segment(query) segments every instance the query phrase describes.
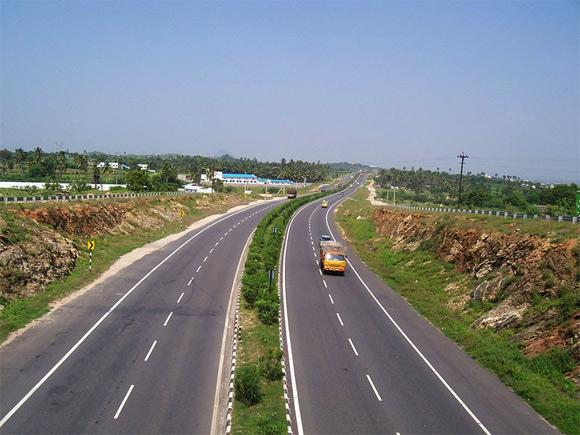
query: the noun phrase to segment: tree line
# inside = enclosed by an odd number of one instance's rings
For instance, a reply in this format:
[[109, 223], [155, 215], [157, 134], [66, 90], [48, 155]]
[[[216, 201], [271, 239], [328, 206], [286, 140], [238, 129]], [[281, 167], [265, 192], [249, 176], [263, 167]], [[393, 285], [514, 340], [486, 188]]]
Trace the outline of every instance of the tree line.
[[[28, 151], [18, 148], [13, 151], [6, 149], [0, 150], [0, 178], [9, 181], [40, 181], [53, 183], [58, 182], [83, 182], [97, 185], [103, 183], [128, 184], [130, 188], [150, 190], [175, 190], [182, 185], [177, 179], [177, 173], [189, 175], [193, 182], [199, 182], [202, 174], [218, 171], [229, 173], [251, 173], [263, 178], [288, 179], [299, 182], [320, 182], [336, 176], [345, 170], [342, 166], [337, 168], [318, 162], [309, 162], [283, 158], [280, 162], [259, 161], [255, 158], [236, 158], [226, 155], [216, 158], [173, 154], [155, 155], [112, 154], [99, 152], [71, 152], [67, 151], [47, 152], [37, 147]], [[137, 164], [146, 164], [155, 174], [137, 169]], [[130, 169], [112, 169], [108, 163], [114, 162]]]
[[490, 176], [483, 173], [475, 174], [469, 172], [463, 176], [463, 190], [461, 204], [458, 203], [459, 175], [437, 170], [425, 170], [421, 168], [402, 169], [393, 168], [379, 171], [375, 180], [380, 187], [386, 189], [382, 194], [386, 196], [387, 190], [395, 186], [399, 188], [396, 194], [399, 200], [453, 207], [460, 205], [467, 208], [479, 208], [515, 211], [534, 214], [544, 211], [554, 215], [576, 215], [576, 208], [575, 204], [578, 187], [575, 183], [550, 185], [524, 180], [516, 176], [505, 175], [501, 176], [497, 174]]

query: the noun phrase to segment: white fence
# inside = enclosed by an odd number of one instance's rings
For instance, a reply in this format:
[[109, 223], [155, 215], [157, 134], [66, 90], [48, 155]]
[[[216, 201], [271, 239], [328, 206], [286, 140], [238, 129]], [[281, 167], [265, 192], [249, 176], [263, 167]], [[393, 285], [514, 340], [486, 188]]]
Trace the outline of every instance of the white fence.
[[502, 217], [505, 219], [534, 219], [551, 220], [561, 222], [569, 222], [576, 224], [579, 218], [576, 216], [560, 216], [540, 215], [534, 214], [532, 215], [520, 213], [515, 213], [503, 211], [481, 210], [460, 209], [452, 208], [422, 207], [402, 205], [396, 205], [396, 207], [414, 210], [436, 212], [458, 213], [482, 215], [491, 216]]
[[2, 204], [36, 202], [59, 201], [77, 201], [96, 200], [122, 198], [148, 197], [159, 196], [195, 195], [198, 193], [190, 192], [145, 192], [141, 193], [120, 193], [98, 194], [70, 195], [65, 195], [61, 194], [57, 195], [41, 196], [27, 196], [5, 197], [0, 196], [0, 204]]

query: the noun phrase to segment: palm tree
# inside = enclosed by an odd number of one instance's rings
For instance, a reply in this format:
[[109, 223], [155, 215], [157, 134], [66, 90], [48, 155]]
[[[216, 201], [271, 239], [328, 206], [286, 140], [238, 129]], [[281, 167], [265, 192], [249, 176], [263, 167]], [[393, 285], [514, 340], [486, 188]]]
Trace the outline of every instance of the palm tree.
[[57, 154], [56, 159], [56, 167], [57, 171], [61, 176], [66, 170], [66, 162], [67, 158], [66, 153], [67, 152], [61, 151]]
[[43, 152], [41, 148], [40, 147], [36, 147], [33, 152], [33, 163], [39, 164], [42, 160]]
[[21, 167], [26, 158], [26, 152], [21, 148], [17, 148], [15, 151], [15, 159], [18, 165]]

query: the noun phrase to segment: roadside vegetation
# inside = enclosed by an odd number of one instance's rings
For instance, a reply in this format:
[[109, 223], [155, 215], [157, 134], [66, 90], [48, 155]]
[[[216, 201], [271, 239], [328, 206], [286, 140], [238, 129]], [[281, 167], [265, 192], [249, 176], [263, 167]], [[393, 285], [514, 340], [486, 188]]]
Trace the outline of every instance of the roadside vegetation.
[[287, 434], [287, 427], [283, 389], [282, 354], [280, 347], [278, 326], [280, 306], [277, 269], [286, 225], [294, 212], [302, 205], [326, 195], [331, 192], [324, 192], [298, 198], [276, 208], [265, 216], [257, 227], [249, 250], [242, 281], [240, 313], [241, 334], [239, 338], [235, 382], [235, 400], [233, 414], [233, 432], [240, 434]]
[[[531, 214], [576, 215], [576, 193], [579, 187], [574, 183], [553, 185], [524, 180], [515, 176], [494, 174], [493, 176], [484, 173], [476, 174], [468, 173], [464, 175], [461, 207], [466, 208], [498, 210]], [[397, 187], [396, 196], [397, 201], [415, 205], [422, 205], [448, 207], [458, 207], [458, 197], [459, 175], [441, 171], [424, 170], [421, 168], [399, 169], [380, 170], [375, 179], [376, 184], [383, 189], [378, 194], [384, 199], [393, 197], [392, 188]]]
[[[216, 194], [204, 196], [185, 197], [174, 200], [160, 199], [150, 199], [133, 202], [135, 213], [139, 212], [139, 216], [145, 217], [151, 214], [153, 224], [145, 226], [145, 218], [140, 226], [128, 227], [122, 231], [117, 231], [113, 228], [96, 234], [88, 234], [81, 232], [71, 233], [47, 224], [36, 223], [23, 213], [28, 210], [34, 210], [34, 205], [0, 206], [0, 253], [7, 253], [14, 248], [23, 253], [23, 263], [17, 268], [11, 264], [12, 258], [0, 257], [0, 342], [5, 340], [8, 335], [49, 311], [52, 304], [95, 280], [123, 255], [137, 248], [182, 230], [192, 223], [212, 214], [221, 213], [234, 206], [242, 204], [255, 197]], [[23, 269], [28, 268], [44, 254], [46, 240], [34, 240], [34, 235], [43, 230], [43, 234], [55, 234], [56, 240], [69, 240], [78, 256], [71, 271], [62, 278], [41, 286], [37, 290], [31, 293], [26, 290], [31, 284], [24, 275]], [[86, 246], [87, 239], [96, 240], [96, 248], [93, 254], [92, 273], [88, 270], [89, 258]], [[49, 204], [42, 207], [65, 207], [58, 204]], [[183, 217], [178, 216], [177, 207], [185, 212]], [[62, 263], [62, 259], [55, 257], [53, 261]], [[18, 288], [23, 288], [22, 292], [14, 293]], [[111, 203], [119, 203], [110, 199]]]
[[[526, 357], [517, 343], [509, 339], [515, 332], [508, 328], [496, 332], [492, 330], [475, 328], [473, 322], [489, 308], [490, 302], [473, 301], [459, 307], [453, 301], [458, 294], [451, 290], [450, 283], [474, 288], [478, 283], [470, 274], [458, 272], [453, 265], [438, 258], [432, 243], [422, 243], [413, 251], [393, 247], [393, 242], [375, 231], [371, 207], [366, 199], [367, 189], [362, 189], [342, 204], [337, 213], [337, 222], [343, 234], [357, 254], [373, 271], [412, 304], [415, 309], [486, 368], [490, 370], [532, 406], [539, 413], [565, 433], [580, 434], [580, 411], [579, 388], [564, 375], [574, 369], [577, 364], [571, 351], [556, 348], [533, 357]], [[518, 228], [561, 239], [578, 237], [578, 228], [569, 224], [565, 226], [533, 222], [517, 222]], [[480, 225], [514, 231], [513, 223], [496, 218], [468, 220], [461, 217], [456, 225]], [[579, 302], [577, 291], [571, 290], [563, 293], [549, 303], [561, 310], [577, 310]], [[539, 311], [548, 307], [534, 306]], [[433, 214], [433, 220], [442, 218]]]

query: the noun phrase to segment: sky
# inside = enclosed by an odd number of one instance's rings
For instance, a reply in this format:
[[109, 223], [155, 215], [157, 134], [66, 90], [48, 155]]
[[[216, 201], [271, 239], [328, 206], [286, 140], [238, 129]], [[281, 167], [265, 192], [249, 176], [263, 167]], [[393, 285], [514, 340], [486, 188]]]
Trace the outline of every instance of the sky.
[[385, 2], [267, 2], [101, 1], [0, 1], [0, 147], [54, 150], [217, 155], [224, 152], [240, 157], [255, 157], [261, 160], [353, 161], [385, 167], [419, 167], [458, 171], [458, 153], [468, 153], [466, 170], [559, 181], [580, 181], [580, 2], [425, 1]]

